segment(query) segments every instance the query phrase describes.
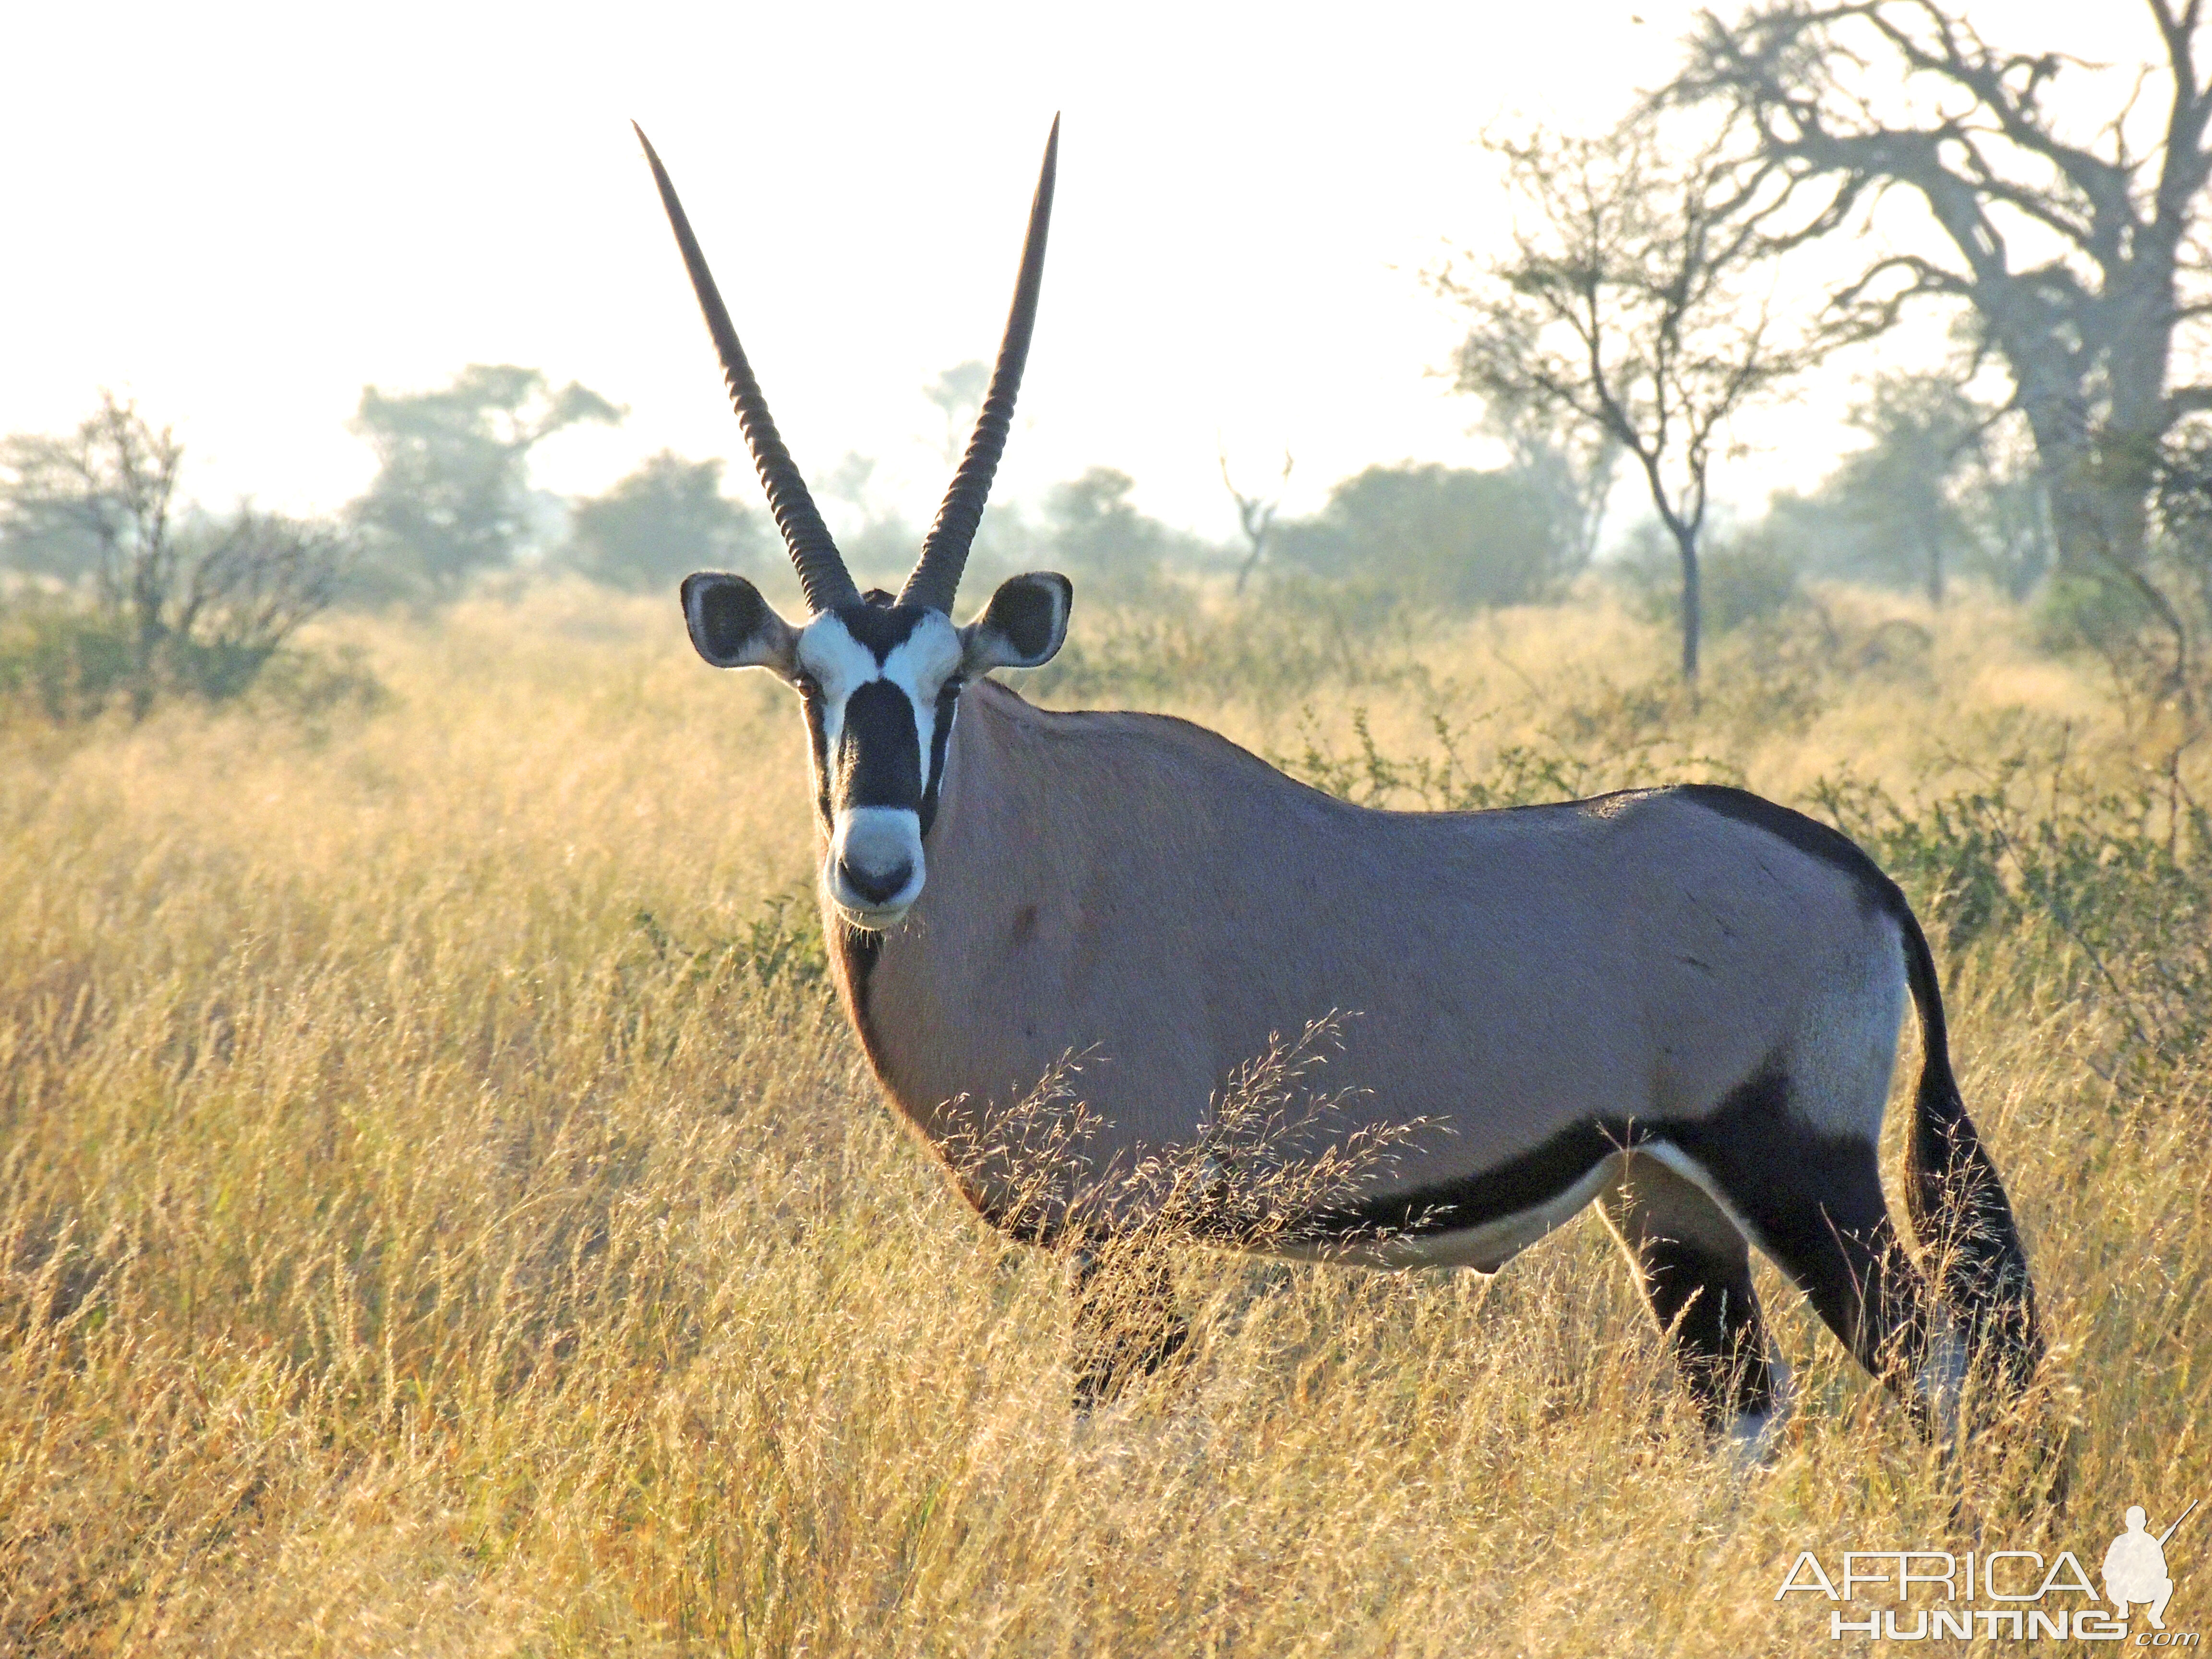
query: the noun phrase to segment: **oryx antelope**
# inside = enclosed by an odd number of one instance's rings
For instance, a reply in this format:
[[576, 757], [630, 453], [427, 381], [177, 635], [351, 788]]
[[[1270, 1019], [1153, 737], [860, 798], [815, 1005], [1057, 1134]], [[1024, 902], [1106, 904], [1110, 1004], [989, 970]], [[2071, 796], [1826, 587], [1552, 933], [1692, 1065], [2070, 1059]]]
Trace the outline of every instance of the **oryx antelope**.
[[[2042, 1352], [2027, 1267], [2005, 1194], [1954, 1085], [1938, 981], [1926, 939], [1898, 888], [1844, 835], [1748, 793], [1693, 785], [1497, 812], [1404, 813], [1358, 808], [1302, 786], [1210, 731], [1165, 716], [1042, 711], [987, 676], [1052, 659], [1068, 627], [1073, 586], [1058, 574], [1014, 576], [968, 624], [951, 620], [957, 586], [1005, 442], [1032, 333], [1054, 183], [1056, 121], [1034, 199], [1009, 323], [973, 438], [901, 593], [858, 591], [776, 430], [667, 173], [646, 152], [811, 617], [789, 623], [741, 576], [700, 572], [681, 586], [690, 640], [710, 665], [768, 668], [798, 692], [811, 737], [824, 921], [844, 1005], [895, 1106], [942, 1152], [1073, 1053], [1109, 1158], [1190, 1145], [1233, 1068], [1320, 1014], [1352, 1010], [1331, 1071], [1352, 1127], [1424, 1123], [1408, 1153], [1276, 1239], [1282, 1249], [1380, 1266], [1456, 1265], [1488, 1273], [1595, 1200], [1611, 1221], [1711, 1424], [1756, 1446], [1784, 1404], [1749, 1276], [1748, 1245], [1769, 1255], [1857, 1358], [1940, 1428], [1973, 1361], [2017, 1388]], [[1878, 1182], [1876, 1143], [1908, 995], [1924, 1035], [1906, 1191], [1934, 1285], [1903, 1248]], [[956, 1165], [966, 1196], [988, 1219], [1049, 1244], [1076, 1224], [1011, 1215], [997, 1180]], [[1142, 1229], [1144, 1213], [1088, 1212], [1091, 1237]], [[1157, 1352], [1176, 1340], [1163, 1310]]]

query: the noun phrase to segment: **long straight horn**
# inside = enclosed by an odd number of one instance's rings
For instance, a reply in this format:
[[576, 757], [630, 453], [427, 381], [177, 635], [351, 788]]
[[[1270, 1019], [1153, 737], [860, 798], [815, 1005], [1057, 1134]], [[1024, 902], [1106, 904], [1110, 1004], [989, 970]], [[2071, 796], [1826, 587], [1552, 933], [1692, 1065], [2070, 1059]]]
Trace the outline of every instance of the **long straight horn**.
[[632, 125], [643, 147], [705, 320], [722, 364], [726, 384], [775, 521], [787, 545], [808, 604], [816, 613], [858, 599], [859, 592], [793, 460], [781, 440], [668, 173], [643, 131], [634, 121]]
[[919, 562], [905, 584], [899, 601], [949, 612], [1006, 443], [1030, 341], [1037, 304], [1055, 180], [1059, 117], [1054, 116], [1032, 205], [1018, 283], [994, 373], [969, 445], [932, 527], [924, 540]]

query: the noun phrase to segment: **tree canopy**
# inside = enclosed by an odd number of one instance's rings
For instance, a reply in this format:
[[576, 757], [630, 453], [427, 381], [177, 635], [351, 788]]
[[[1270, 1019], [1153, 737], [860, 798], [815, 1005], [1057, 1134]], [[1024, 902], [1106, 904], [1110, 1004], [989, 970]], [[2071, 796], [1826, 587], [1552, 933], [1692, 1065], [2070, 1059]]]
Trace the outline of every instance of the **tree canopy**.
[[426, 392], [391, 394], [367, 386], [352, 428], [376, 450], [380, 467], [368, 490], [349, 510], [365, 543], [364, 582], [370, 598], [452, 599], [475, 574], [509, 564], [532, 526], [526, 458], [538, 443], [580, 422], [619, 422], [623, 412], [600, 395], [574, 382], [556, 389], [538, 370], [508, 365], [470, 365], [445, 386]]
[[560, 563], [592, 580], [627, 591], [673, 591], [685, 575], [701, 569], [756, 571], [772, 546], [781, 546], [762, 516], [742, 508], [721, 493], [722, 460], [690, 461], [664, 450], [648, 459], [605, 492], [572, 505], [568, 539], [557, 556]]
[[1908, 192], [1927, 210], [1933, 235], [1897, 227], [1832, 297], [1834, 313], [1871, 331], [1924, 301], [1963, 307], [1973, 320], [1980, 349], [2004, 364], [2033, 437], [2060, 562], [2070, 575], [2129, 584], [2173, 635], [2175, 683], [2186, 682], [2187, 627], [2150, 568], [2151, 507], [2168, 437], [2187, 416], [2212, 409], [2212, 385], [2176, 381], [2174, 369], [2212, 310], [2212, 270], [2200, 234], [2205, 185], [2212, 177], [2212, 91], [2197, 61], [2202, 0], [2143, 0], [2146, 48], [2141, 63], [2112, 74], [2053, 50], [1990, 41], [1944, 0], [1765, 0], [1729, 20], [1702, 13], [1683, 70], [1661, 96], [1662, 104], [1717, 106], [1741, 121], [1753, 148], [1826, 228], [1880, 228], [1879, 207], [1891, 191]]
[[1479, 471], [1426, 463], [1370, 467], [1336, 485], [1320, 514], [1274, 526], [1275, 560], [1280, 567], [1365, 587], [1386, 588], [1409, 603], [1454, 611], [1528, 602], [1553, 596], [1574, 564], [1575, 528], [1535, 479], [1515, 470]]
[[1564, 419], [1607, 439], [1641, 471], [1654, 511], [1675, 544], [1681, 569], [1681, 673], [1694, 680], [1699, 664], [1699, 544], [1711, 505], [1711, 465], [1726, 444], [1729, 425], [1747, 406], [1803, 370], [1833, 341], [1825, 331], [1788, 325], [1748, 274], [1810, 231], [1792, 220], [1765, 161], [1743, 158], [1729, 130], [1686, 139], [1644, 111], [1597, 138], [1543, 132], [1491, 141], [1517, 209], [1510, 249], [1472, 277], [1446, 270], [1436, 283], [1469, 311], [1471, 326], [1456, 357], [1459, 386], [1497, 407]]

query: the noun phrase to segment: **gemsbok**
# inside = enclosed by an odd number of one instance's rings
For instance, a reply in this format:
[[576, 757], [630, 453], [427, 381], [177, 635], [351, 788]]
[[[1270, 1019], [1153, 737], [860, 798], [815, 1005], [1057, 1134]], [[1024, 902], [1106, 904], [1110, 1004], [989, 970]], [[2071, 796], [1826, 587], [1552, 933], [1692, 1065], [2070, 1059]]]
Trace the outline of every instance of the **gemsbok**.
[[[1074, 1255], [1078, 1318], [1094, 1291], [1080, 1264], [1150, 1223], [1144, 1184], [1097, 1179], [1199, 1143], [1224, 1083], [1281, 1033], [1342, 1013], [1331, 1071], [1340, 1134], [1405, 1132], [1399, 1154], [1257, 1243], [1279, 1254], [1382, 1267], [1452, 1265], [1491, 1273], [1595, 1200], [1602, 1207], [1711, 1428], [1725, 1449], [1759, 1456], [1786, 1407], [1787, 1376], [1769, 1350], [1747, 1259], [1756, 1244], [1929, 1432], [1948, 1433], [1969, 1374], [2019, 1390], [2042, 1354], [2032, 1280], [2006, 1195], [1954, 1083], [1938, 973], [1901, 890], [1843, 833], [1743, 791], [1692, 784], [1493, 812], [1400, 812], [1359, 808], [1302, 785], [1207, 729], [1162, 715], [1040, 710], [988, 675], [1047, 663], [1064, 642], [1073, 589], [1055, 573], [1012, 576], [964, 626], [951, 620], [958, 582], [1006, 439], [1037, 307], [1060, 133], [1055, 119], [1034, 198], [1009, 322], [972, 439], [901, 593], [858, 590], [777, 431], [666, 170], [644, 147], [750, 449], [812, 615], [794, 626], [738, 574], [695, 573], [680, 588], [690, 641], [714, 667], [766, 667], [797, 691], [810, 735], [824, 923], [842, 1000], [893, 1104], [945, 1158], [965, 1196], [992, 1224]], [[955, 1157], [1072, 1055], [1091, 1130], [1063, 1171]], [[1908, 1255], [1883, 1198], [1875, 1151], [1908, 995], [1923, 1036], [1905, 1189], [1926, 1272]], [[1124, 1321], [1142, 1337], [1078, 1370], [1081, 1405], [1181, 1341], [1164, 1274], [1152, 1273]], [[1053, 1202], [1017, 1201], [1016, 1185], [1042, 1180]]]

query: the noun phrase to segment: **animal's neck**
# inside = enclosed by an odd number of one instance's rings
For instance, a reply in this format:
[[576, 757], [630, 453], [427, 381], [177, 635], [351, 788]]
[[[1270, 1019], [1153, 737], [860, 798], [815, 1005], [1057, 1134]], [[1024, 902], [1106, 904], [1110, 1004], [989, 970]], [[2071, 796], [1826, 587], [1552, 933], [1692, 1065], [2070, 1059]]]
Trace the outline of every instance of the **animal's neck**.
[[919, 1082], [905, 1076], [898, 1056], [910, 1046], [894, 1040], [898, 1026], [912, 1027], [946, 1017], [938, 993], [957, 997], [963, 952], [988, 948], [1018, 927], [1024, 895], [1036, 893], [1038, 883], [1068, 879], [1067, 858], [1054, 848], [1052, 817], [1041, 799], [1035, 711], [1008, 689], [986, 681], [963, 693], [950, 740], [937, 814], [926, 841], [927, 878], [921, 896], [902, 924], [886, 933], [862, 933], [825, 914], [842, 1000], [878, 1076], [911, 1116], [926, 1119], [938, 1103], [921, 1100]]
[[1051, 1228], [1019, 1179], [980, 1150], [997, 1143], [988, 1125], [994, 1103], [1005, 1107], [1039, 1079], [993, 1074], [1005, 1062], [997, 1023], [1021, 1016], [987, 987], [1002, 978], [1006, 956], [1023, 950], [1057, 884], [1078, 878], [1073, 849], [1056, 846], [1049, 785], [1035, 712], [1003, 688], [984, 684], [965, 693], [951, 737], [938, 814], [925, 843], [927, 877], [922, 895], [902, 926], [886, 933], [862, 934], [829, 917], [839, 991], [873, 1069], [897, 1109], [945, 1158], [961, 1190], [991, 1223], [1019, 1237], [1043, 1237]]

